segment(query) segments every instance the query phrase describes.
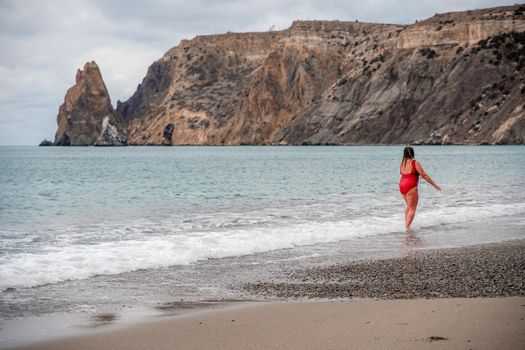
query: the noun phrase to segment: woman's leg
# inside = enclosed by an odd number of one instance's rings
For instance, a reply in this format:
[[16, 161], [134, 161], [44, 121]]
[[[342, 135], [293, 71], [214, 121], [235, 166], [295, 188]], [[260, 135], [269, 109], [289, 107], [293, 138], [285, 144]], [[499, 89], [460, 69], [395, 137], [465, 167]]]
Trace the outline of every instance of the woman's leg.
[[408, 202], [406, 197], [407, 196], [402, 194], [402, 196], [406, 204], [405, 215], [405, 229], [407, 225], [408, 215], [408, 208], [409, 210]]
[[406, 195], [407, 206], [406, 223], [405, 228], [406, 230], [410, 230], [411, 225], [413, 221], [415, 215], [418, 202], [418, 191], [417, 187], [415, 187], [408, 191]]

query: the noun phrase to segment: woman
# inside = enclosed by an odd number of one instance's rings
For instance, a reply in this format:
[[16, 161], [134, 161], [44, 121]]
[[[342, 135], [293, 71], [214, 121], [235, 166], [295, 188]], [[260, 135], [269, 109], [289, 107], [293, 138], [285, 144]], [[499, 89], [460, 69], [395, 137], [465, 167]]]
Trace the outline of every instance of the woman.
[[411, 146], [404, 147], [403, 158], [400, 167], [401, 179], [399, 185], [401, 193], [407, 205], [405, 213], [405, 229], [409, 231], [414, 218], [418, 202], [418, 191], [417, 184], [418, 186], [419, 174], [426, 181], [439, 191], [441, 191], [441, 189], [424, 171], [419, 162], [414, 159], [415, 157], [414, 150]]

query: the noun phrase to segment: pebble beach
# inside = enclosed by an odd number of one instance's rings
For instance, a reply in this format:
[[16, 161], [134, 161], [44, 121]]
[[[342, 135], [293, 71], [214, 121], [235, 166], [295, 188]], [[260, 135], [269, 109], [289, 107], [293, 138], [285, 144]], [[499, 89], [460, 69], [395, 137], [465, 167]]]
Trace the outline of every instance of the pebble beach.
[[290, 270], [286, 272], [289, 281], [284, 283], [260, 282], [245, 284], [244, 289], [257, 295], [270, 296], [281, 298], [368, 298], [395, 299], [432, 298], [456, 298], [525, 296], [525, 240], [458, 248], [425, 250], [400, 258], [343, 263], [325, 267], [318, 267], [296, 270]]

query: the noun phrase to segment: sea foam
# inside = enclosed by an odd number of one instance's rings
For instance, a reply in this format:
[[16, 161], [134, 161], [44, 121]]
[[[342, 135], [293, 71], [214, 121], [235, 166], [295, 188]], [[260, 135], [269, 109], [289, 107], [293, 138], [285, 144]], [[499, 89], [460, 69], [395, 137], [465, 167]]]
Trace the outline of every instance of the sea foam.
[[[171, 232], [164, 222], [159, 229], [162, 235], [148, 235], [141, 239], [125, 239], [85, 244], [73, 243], [61, 246], [49, 245], [34, 251], [3, 254], [0, 258], [0, 291], [12, 287], [30, 287], [69, 280], [88, 278], [97, 275], [115, 274], [143, 269], [189, 264], [205, 259], [247, 255], [280, 249], [348, 240], [369, 235], [378, 235], [403, 231], [402, 213], [385, 217], [365, 216], [343, 220], [331, 221], [308, 221], [286, 225], [251, 226], [235, 229], [182, 232]], [[515, 203], [478, 206], [448, 207], [417, 212], [417, 228], [425, 228], [440, 225], [465, 222], [493, 217], [517, 215], [525, 213], [525, 203]]]

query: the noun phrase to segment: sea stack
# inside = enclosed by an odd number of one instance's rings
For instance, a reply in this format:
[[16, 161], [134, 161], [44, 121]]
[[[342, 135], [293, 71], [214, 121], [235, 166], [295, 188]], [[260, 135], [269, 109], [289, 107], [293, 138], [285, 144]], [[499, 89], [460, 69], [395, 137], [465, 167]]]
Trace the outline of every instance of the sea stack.
[[68, 89], [64, 99], [64, 103], [60, 106], [57, 118], [58, 126], [54, 144], [58, 146], [86, 146], [90, 145], [111, 146], [127, 145], [127, 138], [123, 126], [122, 119], [112, 107], [109, 95], [98, 66], [95, 62], [91, 61], [85, 64], [82, 70], [77, 70], [75, 85]]

